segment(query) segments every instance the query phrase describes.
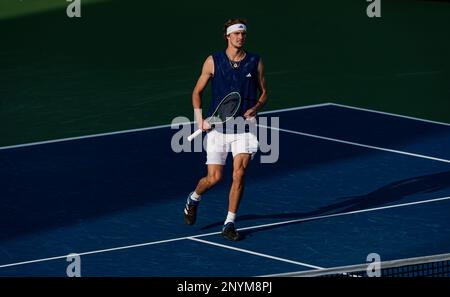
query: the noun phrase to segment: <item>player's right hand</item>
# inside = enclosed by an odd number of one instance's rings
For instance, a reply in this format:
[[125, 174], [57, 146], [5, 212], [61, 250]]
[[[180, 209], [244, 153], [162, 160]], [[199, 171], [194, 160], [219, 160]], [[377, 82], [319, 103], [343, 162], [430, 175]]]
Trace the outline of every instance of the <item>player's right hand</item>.
[[203, 131], [207, 131], [211, 129], [211, 126], [209, 122], [203, 119], [202, 118], [201, 122], [198, 123], [198, 128], [202, 130]]

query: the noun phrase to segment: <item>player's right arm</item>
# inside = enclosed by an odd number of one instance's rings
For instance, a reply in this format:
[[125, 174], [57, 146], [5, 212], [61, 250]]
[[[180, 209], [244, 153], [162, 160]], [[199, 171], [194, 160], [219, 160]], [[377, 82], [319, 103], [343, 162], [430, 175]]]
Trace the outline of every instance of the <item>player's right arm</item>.
[[192, 103], [194, 110], [195, 118], [198, 125], [198, 128], [204, 131], [209, 129], [210, 125], [203, 119], [202, 112], [202, 94], [204, 90], [208, 83], [209, 79], [213, 76], [214, 72], [214, 62], [212, 56], [208, 56], [203, 65], [201, 74], [192, 93]]

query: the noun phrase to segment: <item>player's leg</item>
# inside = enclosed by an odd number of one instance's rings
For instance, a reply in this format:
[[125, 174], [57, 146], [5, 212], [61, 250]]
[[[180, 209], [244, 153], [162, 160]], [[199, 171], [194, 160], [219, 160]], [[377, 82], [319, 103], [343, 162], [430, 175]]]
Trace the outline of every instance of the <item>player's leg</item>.
[[207, 164], [208, 171], [207, 176], [201, 178], [196, 187], [195, 191], [191, 192], [188, 196], [184, 211], [184, 220], [186, 224], [191, 225], [195, 223], [197, 215], [197, 211], [202, 195], [211, 188], [218, 183], [221, 179], [224, 165], [216, 164]]
[[241, 239], [241, 237], [235, 228], [235, 221], [236, 215], [242, 195], [244, 190], [245, 182], [245, 172], [248, 166], [251, 159], [251, 154], [245, 153], [239, 153], [234, 157], [233, 164], [233, 179], [229, 195], [229, 200], [228, 213], [224, 223], [224, 226], [222, 230], [222, 235], [226, 238], [230, 240], [237, 241]]
[[223, 169], [224, 165], [218, 164], [209, 164], [207, 165], [208, 171], [207, 176], [201, 178], [195, 190], [195, 192], [198, 196], [202, 195], [208, 190], [218, 183], [222, 178]]
[[206, 163], [208, 171], [207, 176], [203, 177], [199, 182], [193, 194], [194, 197], [199, 196], [203, 194], [215, 185], [221, 180], [222, 176], [223, 168], [226, 162], [226, 158], [228, 153], [227, 144], [224, 135], [213, 130], [207, 134], [207, 145], [206, 149], [207, 153], [207, 158]]
[[239, 153], [241, 154], [236, 155], [233, 161], [233, 177], [232, 184], [229, 195], [229, 205], [228, 212], [236, 213], [238, 209], [240, 200], [244, 189], [245, 179], [245, 172], [249, 164], [251, 158], [251, 154]]
[[244, 189], [245, 183], [245, 176], [247, 168], [251, 160], [258, 149], [258, 141], [256, 135], [252, 133], [245, 133], [243, 134], [237, 134], [234, 136], [234, 140], [231, 146], [231, 150], [234, 158], [233, 163], [233, 180], [229, 195], [229, 205], [227, 217], [226, 217], [222, 231], [222, 235], [226, 238], [230, 240], [236, 241], [241, 239], [241, 237], [235, 228], [235, 218]]
[[207, 160], [206, 162], [208, 171], [206, 176], [200, 179], [195, 190], [189, 194], [184, 211], [184, 220], [186, 224], [191, 225], [195, 223], [197, 215], [197, 211], [202, 195], [220, 181], [222, 177], [223, 168], [225, 164], [228, 150], [223, 140], [223, 135], [222, 135], [212, 130], [207, 136]]

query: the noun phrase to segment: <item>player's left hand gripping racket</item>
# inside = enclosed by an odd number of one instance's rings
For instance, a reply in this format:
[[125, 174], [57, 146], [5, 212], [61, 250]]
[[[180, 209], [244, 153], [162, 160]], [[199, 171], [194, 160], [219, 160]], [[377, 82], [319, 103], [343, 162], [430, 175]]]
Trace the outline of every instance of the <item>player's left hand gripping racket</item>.
[[[233, 118], [238, 111], [240, 107], [241, 103], [241, 95], [237, 92], [231, 92], [221, 100], [221, 101], [214, 112], [210, 117], [206, 119], [210, 124], [213, 129], [215, 124], [222, 124]], [[202, 133], [202, 129], [198, 129], [192, 134], [188, 137], [188, 141], [192, 141], [196, 137]]]

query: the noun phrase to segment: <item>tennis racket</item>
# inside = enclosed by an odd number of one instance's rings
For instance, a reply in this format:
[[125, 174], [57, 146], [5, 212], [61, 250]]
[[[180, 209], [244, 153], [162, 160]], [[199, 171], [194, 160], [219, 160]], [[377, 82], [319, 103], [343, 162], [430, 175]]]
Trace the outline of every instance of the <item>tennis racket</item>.
[[[206, 119], [210, 124], [213, 129], [215, 124], [222, 124], [233, 118], [238, 111], [240, 107], [241, 103], [241, 95], [237, 92], [231, 92], [223, 98], [212, 115]], [[196, 137], [202, 133], [202, 129], [198, 129], [192, 134], [188, 137], [188, 141], [192, 141]]]

